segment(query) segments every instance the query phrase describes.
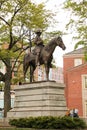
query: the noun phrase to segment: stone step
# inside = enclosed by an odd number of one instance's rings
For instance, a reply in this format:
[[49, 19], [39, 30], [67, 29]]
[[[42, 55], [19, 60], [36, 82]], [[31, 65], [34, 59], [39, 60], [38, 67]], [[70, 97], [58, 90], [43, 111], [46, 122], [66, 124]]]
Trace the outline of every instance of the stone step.
[[19, 101], [21, 102], [17, 101], [19, 102], [16, 101], [14, 105], [15, 108], [16, 106], [19, 107], [35, 107], [42, 106], [43, 107], [45, 106], [52, 107], [50, 106], [59, 107], [63, 106], [61, 107], [66, 106], [66, 102], [64, 101], [60, 101], [62, 102], [53, 100], [49, 101], [50, 100], [43, 101], [39, 101], [35, 100], [37, 101]]
[[50, 108], [46, 106], [42, 107], [41, 105], [41, 107], [37, 106], [38, 107], [33, 108], [35, 107], [14, 107], [14, 109], [10, 110], [10, 112], [21, 111], [35, 111], [33, 110], [38, 111], [49, 111], [47, 110], [54, 111], [62, 111], [66, 110], [66, 106], [64, 107], [53, 107], [51, 106]]
[[64, 112], [67, 112], [65, 110], [61, 111], [63, 110], [57, 111], [52, 110], [54, 111], [49, 111], [49, 110], [47, 111], [43, 110], [41, 111], [37, 110], [39, 111], [34, 110], [30, 111], [12, 111], [11, 113], [11, 110], [9, 114], [8, 112], [8, 118], [19, 118], [21, 115], [21, 118], [28, 117], [32, 117], [45, 116], [61, 116], [59, 115], [64, 116]]
[[63, 94], [62, 95], [60, 94], [41, 94], [35, 95], [37, 94], [32, 95], [28, 94], [29, 95], [24, 94], [26, 95], [21, 95], [15, 96], [15, 98], [16, 96], [15, 101], [21, 101], [22, 98], [22, 101], [29, 101], [33, 100], [31, 101], [40, 100], [51, 100], [60, 101], [61, 99], [61, 101], [65, 100], [65, 98]]

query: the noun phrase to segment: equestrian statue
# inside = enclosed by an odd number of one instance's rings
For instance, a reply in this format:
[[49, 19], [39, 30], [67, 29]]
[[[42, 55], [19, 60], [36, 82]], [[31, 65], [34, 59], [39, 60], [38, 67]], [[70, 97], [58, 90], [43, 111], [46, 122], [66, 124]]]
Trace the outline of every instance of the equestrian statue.
[[66, 49], [66, 48], [61, 37], [60, 36], [56, 37], [49, 41], [49, 43], [45, 45], [43, 45], [43, 40], [40, 38], [41, 32], [42, 34], [41, 30], [38, 30], [34, 33], [36, 33], [36, 36], [34, 40], [35, 45], [36, 45], [34, 50], [28, 54], [25, 54], [24, 57], [23, 62], [23, 66], [24, 78], [25, 80], [26, 74], [26, 73], [29, 67], [31, 66], [31, 75], [30, 75], [33, 82], [34, 80], [34, 75], [33, 75], [35, 70], [38, 65], [40, 65], [44, 64], [45, 68], [46, 76], [46, 80], [49, 80], [49, 70], [51, 66], [51, 64], [53, 57], [53, 53], [56, 47], [57, 46], [58, 46], [64, 50]]

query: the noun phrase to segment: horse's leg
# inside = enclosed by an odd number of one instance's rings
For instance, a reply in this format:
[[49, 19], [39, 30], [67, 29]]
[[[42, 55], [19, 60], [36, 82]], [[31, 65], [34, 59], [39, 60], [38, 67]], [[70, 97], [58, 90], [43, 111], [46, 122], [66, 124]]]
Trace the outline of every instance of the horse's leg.
[[29, 55], [27, 54], [25, 54], [23, 61], [23, 69], [24, 79], [24, 81], [26, 77], [26, 73], [28, 69], [29, 65]]
[[23, 69], [24, 77], [24, 81], [26, 77], [26, 73], [28, 69], [29, 65], [30, 64], [24, 64]]
[[49, 68], [46, 62], [45, 64], [45, 68], [46, 76], [46, 80], [49, 80]]
[[34, 66], [30, 66], [30, 79], [31, 81], [30, 82], [34, 81], [34, 71], [36, 67]]
[[35, 81], [34, 78], [34, 72], [36, 68], [37, 67], [33, 67], [33, 78], [32, 76], [33, 82]]

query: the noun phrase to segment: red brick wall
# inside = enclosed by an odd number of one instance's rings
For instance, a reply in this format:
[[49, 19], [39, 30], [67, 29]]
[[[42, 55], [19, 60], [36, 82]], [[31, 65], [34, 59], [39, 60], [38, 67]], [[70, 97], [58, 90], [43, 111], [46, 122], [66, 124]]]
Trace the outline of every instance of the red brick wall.
[[87, 74], [87, 64], [85, 64], [75, 67], [74, 68], [67, 72], [67, 80], [68, 78], [67, 83], [67, 96], [68, 94], [67, 99], [67, 104], [68, 108], [78, 108], [79, 112], [79, 115], [82, 116], [83, 116], [83, 111], [82, 96], [82, 76], [83, 74]]
[[82, 89], [81, 85], [82, 87], [81, 82], [81, 77], [80, 72], [81, 70], [78, 71], [76, 68], [75, 70], [69, 71], [68, 74], [68, 80], [69, 78], [68, 83], [68, 87], [67, 85], [68, 89], [68, 98], [67, 102], [68, 108], [75, 108], [79, 109], [79, 114], [82, 115]]
[[[77, 108], [79, 111], [79, 115], [82, 116], [83, 116], [83, 112], [82, 101], [82, 80], [81, 75], [83, 74], [87, 74], [87, 64], [83, 64], [85, 63], [84, 58], [83, 60], [83, 56], [82, 59], [82, 61], [83, 65], [80, 65], [76, 67], [74, 67], [74, 59], [78, 58], [81, 58], [81, 57], [78, 57], [78, 54], [76, 58], [76, 56], [67, 56], [63, 57], [63, 62], [64, 66], [63, 64], [64, 68], [63, 66], [64, 78], [64, 82], [66, 86], [65, 89], [65, 95], [68, 109], [69, 108]], [[84, 65], [84, 67], [82, 66]]]
[[[68, 80], [67, 77], [68, 79], [67, 74], [67, 70], [73, 67], [74, 65], [74, 58], [68, 57], [64, 57], [63, 60], [63, 65], [64, 63], [63, 68], [64, 78], [64, 82], [66, 86], [65, 88], [65, 92], [66, 102], [68, 99], [68, 86], [67, 88], [68, 84]], [[67, 105], [68, 105], [68, 104], [67, 103]]]

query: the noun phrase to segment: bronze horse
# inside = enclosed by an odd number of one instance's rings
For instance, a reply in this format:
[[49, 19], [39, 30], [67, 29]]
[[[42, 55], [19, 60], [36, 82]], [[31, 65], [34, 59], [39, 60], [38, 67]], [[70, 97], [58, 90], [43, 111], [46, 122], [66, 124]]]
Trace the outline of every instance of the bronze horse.
[[[39, 61], [41, 66], [43, 63], [45, 67], [46, 77], [46, 79], [49, 80], [49, 71], [51, 64], [51, 63], [53, 56], [52, 55], [56, 47], [57, 46], [58, 46], [64, 50], [66, 49], [66, 48], [61, 37], [58, 37], [54, 38], [51, 40], [50, 41], [47, 45], [43, 47], [41, 51]], [[30, 54], [25, 54], [23, 62], [23, 66], [24, 78], [25, 78], [27, 70], [28, 70], [29, 66], [31, 66], [31, 78], [34, 82], [34, 78], [33, 74], [37, 66], [36, 65], [36, 55], [31, 52]]]

